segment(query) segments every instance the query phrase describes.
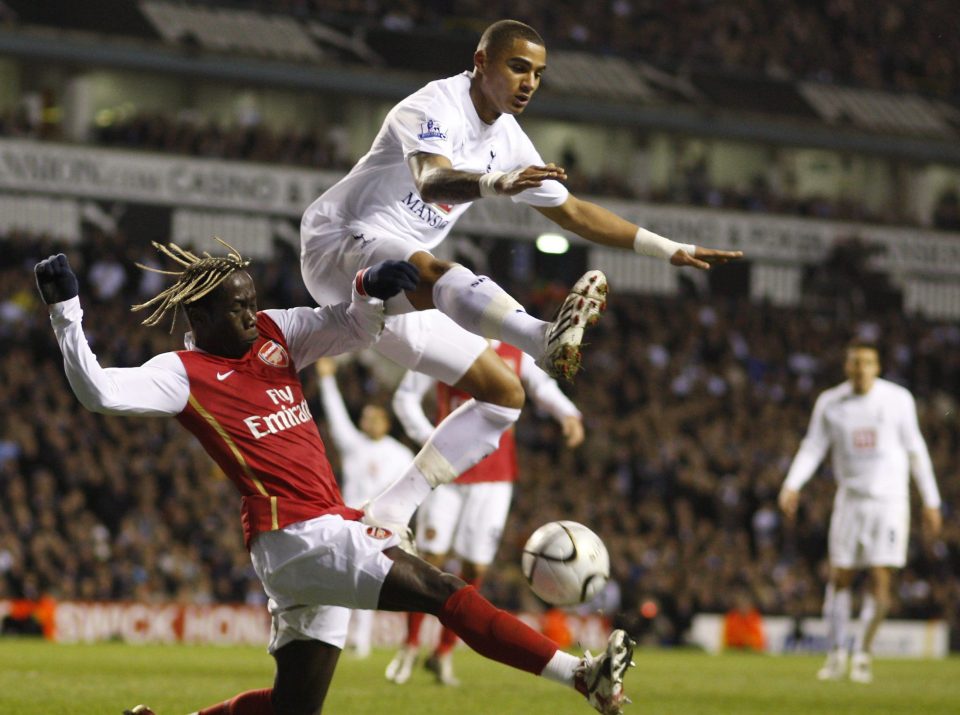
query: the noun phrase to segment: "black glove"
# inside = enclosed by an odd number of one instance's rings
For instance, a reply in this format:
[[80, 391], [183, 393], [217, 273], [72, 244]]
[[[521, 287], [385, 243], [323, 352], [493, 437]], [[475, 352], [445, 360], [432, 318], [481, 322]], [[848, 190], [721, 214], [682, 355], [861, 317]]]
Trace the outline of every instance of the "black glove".
[[35, 265], [35, 274], [38, 288], [44, 302], [48, 305], [68, 300], [78, 295], [79, 290], [77, 277], [72, 270], [65, 255], [61, 253], [41, 261]]
[[386, 260], [363, 271], [360, 275], [363, 292], [368, 295], [382, 300], [386, 300], [403, 291], [413, 290], [419, 283], [419, 270], [411, 263], [406, 261]]

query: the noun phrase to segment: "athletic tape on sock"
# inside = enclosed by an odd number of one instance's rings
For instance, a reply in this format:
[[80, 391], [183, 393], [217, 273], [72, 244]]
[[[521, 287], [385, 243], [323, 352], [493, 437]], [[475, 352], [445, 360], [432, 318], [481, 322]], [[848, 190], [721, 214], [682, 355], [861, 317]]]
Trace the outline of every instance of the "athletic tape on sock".
[[481, 333], [484, 337], [498, 339], [502, 339], [502, 332], [505, 318], [518, 310], [522, 311], [523, 307], [507, 293], [501, 293], [494, 296], [488, 305], [483, 309], [480, 320]]
[[458, 473], [448, 460], [436, 448], [432, 443], [428, 442], [414, 458], [414, 464], [432, 488], [453, 482], [457, 477]]

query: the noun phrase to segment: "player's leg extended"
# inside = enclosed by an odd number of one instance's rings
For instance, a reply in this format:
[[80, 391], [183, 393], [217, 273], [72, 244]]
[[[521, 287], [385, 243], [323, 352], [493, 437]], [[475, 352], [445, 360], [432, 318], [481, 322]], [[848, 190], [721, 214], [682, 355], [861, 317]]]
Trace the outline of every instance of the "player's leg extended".
[[486, 338], [499, 339], [515, 346], [533, 357], [540, 366], [555, 377], [572, 378], [580, 367], [580, 346], [584, 329], [596, 321], [606, 305], [607, 282], [600, 271], [590, 271], [579, 280], [562, 306], [556, 319], [551, 323], [530, 316], [520, 304], [487, 276], [480, 276], [463, 266], [439, 260], [427, 252], [417, 252], [407, 258], [420, 269], [421, 283], [417, 290], [406, 293], [406, 299], [417, 309], [437, 308], [466, 330]]
[[483, 339], [465, 332], [444, 315], [434, 311], [390, 317], [376, 350], [401, 365], [423, 372], [472, 394], [476, 399], [463, 404], [444, 419], [404, 473], [366, 506], [366, 520], [395, 530], [404, 529], [417, 508], [436, 486], [448, 483], [498, 448], [501, 434], [517, 420], [524, 398], [523, 388], [517, 376]]
[[623, 631], [613, 631], [606, 652], [598, 657], [585, 656], [580, 659], [560, 650], [556, 644], [512, 615], [496, 608], [474, 589], [455, 576], [441, 572], [420, 559], [393, 547], [383, 552], [395, 561], [381, 588], [379, 606], [383, 610], [422, 610], [435, 615], [479, 654], [505, 664], [577, 688], [598, 711], [606, 715], [619, 715], [626, 700], [622, 687], [623, 675], [631, 663], [632, 643]]

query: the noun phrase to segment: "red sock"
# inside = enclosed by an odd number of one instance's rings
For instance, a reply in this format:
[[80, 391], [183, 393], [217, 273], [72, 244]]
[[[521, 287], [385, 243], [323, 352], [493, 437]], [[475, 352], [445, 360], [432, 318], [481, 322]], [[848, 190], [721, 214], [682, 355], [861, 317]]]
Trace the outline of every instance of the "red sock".
[[232, 699], [216, 705], [200, 710], [196, 715], [275, 715], [271, 701], [272, 688], [259, 690], [249, 691], [239, 694]]
[[[439, 641], [435, 650], [436, 656], [442, 656], [452, 651], [456, 645], [458, 638], [457, 634], [445, 625], [441, 630]], [[472, 579], [465, 579], [467, 583], [477, 589], [480, 587], [481, 578], [474, 578]]]
[[421, 626], [425, 618], [426, 614], [417, 612], [411, 612], [407, 614], [407, 634], [405, 644], [409, 647], [419, 647]]
[[466, 586], [455, 593], [444, 603], [439, 616], [441, 623], [453, 631], [478, 653], [491, 659], [534, 674], [539, 675], [559, 648], [555, 643], [529, 627], [511, 614], [496, 608], [471, 586]]

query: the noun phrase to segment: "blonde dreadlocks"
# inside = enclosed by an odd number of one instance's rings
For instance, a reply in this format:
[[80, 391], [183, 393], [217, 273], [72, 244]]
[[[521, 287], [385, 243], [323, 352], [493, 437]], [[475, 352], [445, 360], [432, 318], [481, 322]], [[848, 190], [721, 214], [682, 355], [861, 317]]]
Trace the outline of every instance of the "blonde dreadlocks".
[[136, 263], [138, 267], [144, 270], [165, 275], [177, 276], [179, 280], [153, 298], [141, 304], [132, 306], [131, 310], [136, 312], [159, 302], [159, 306], [141, 323], [146, 326], [153, 326], [158, 324], [168, 312], [173, 312], [170, 331], [172, 333], [175, 326], [178, 306], [192, 303], [205, 296], [218, 287], [223, 281], [237, 270], [241, 270], [250, 264], [250, 260], [243, 258], [238, 251], [217, 236], [213, 239], [228, 249], [229, 254], [225, 256], [213, 256], [205, 251], [201, 257], [170, 242], [165, 246], [155, 242], [151, 243], [158, 251], [186, 268], [182, 271], [167, 271]]

